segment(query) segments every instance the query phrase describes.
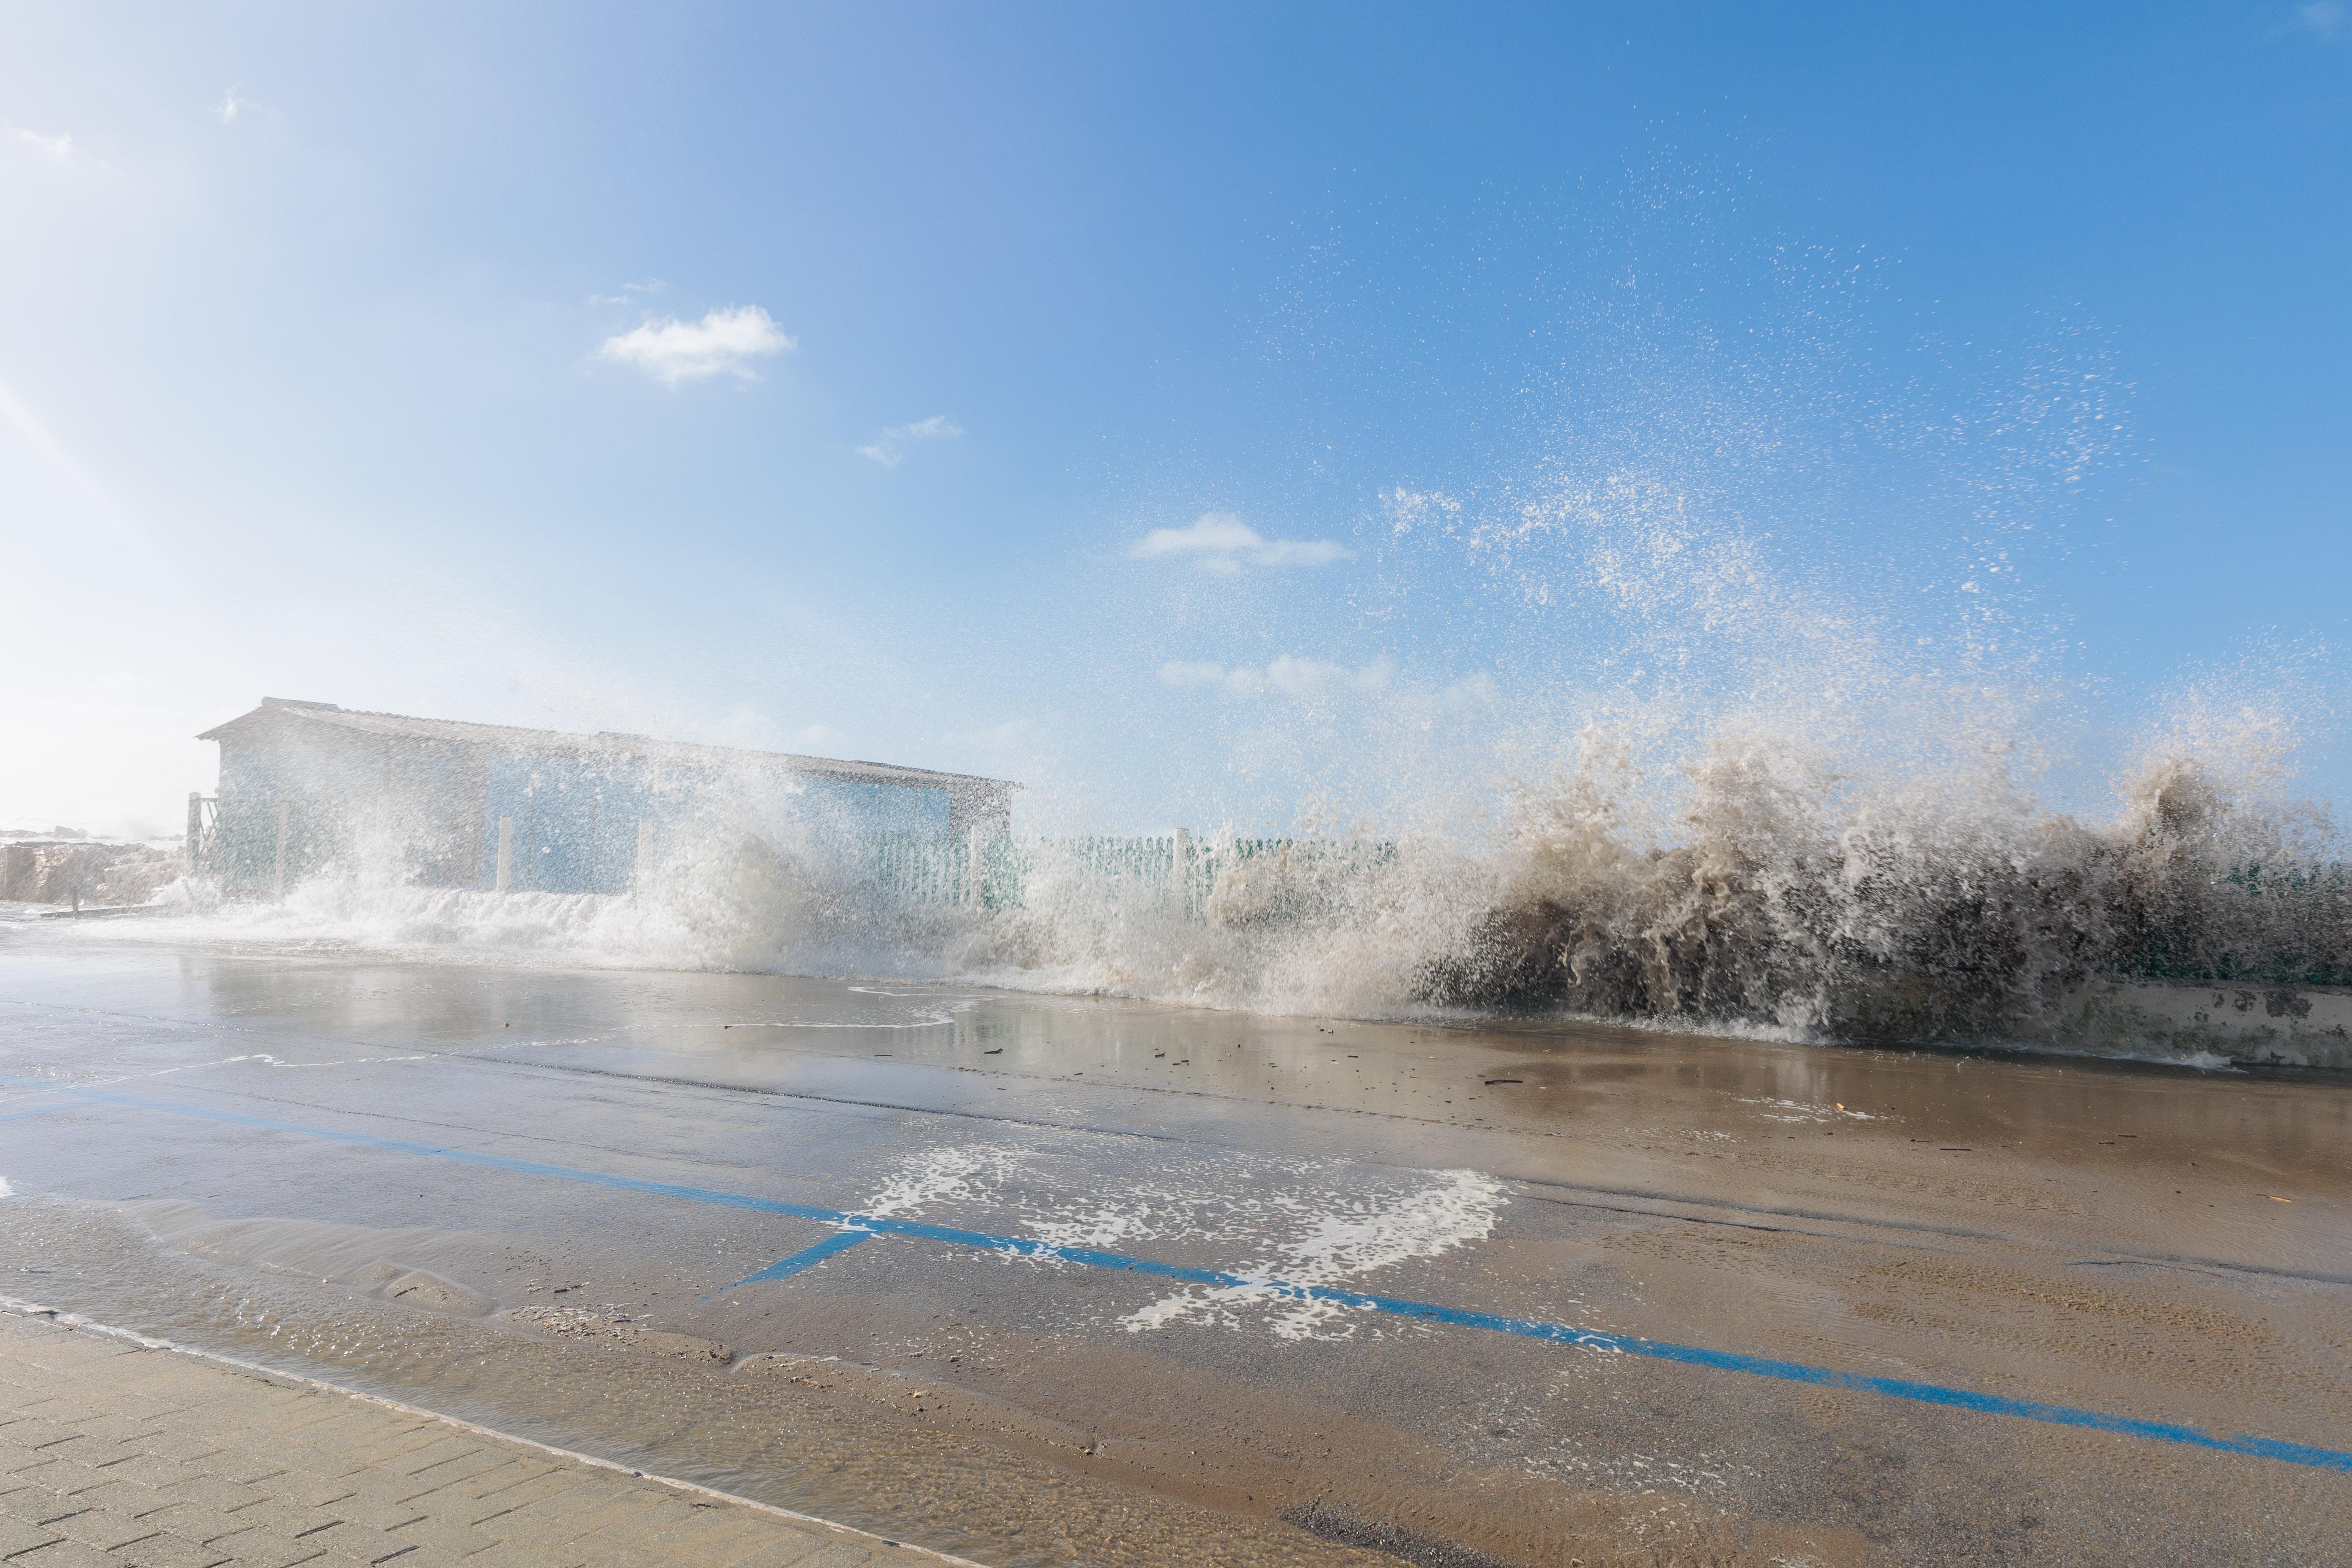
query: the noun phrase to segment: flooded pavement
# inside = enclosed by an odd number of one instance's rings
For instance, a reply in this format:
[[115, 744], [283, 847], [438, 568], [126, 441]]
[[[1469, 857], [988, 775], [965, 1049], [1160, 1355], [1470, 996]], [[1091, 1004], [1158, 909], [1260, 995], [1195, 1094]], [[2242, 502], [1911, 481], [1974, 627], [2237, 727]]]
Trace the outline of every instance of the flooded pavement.
[[45, 931], [0, 939], [0, 1291], [231, 1352], [999, 1564], [1396, 1562], [1343, 1542], [1373, 1537], [1420, 1561], [1598, 1563], [2315, 1563], [2352, 1532], [2352, 1082], [2320, 1075], [2208, 1074], [2099, 1061], [1852, 1050], [1555, 1026], [1446, 1027], [1272, 1018], [933, 985], [406, 963], [347, 952], [177, 948]]

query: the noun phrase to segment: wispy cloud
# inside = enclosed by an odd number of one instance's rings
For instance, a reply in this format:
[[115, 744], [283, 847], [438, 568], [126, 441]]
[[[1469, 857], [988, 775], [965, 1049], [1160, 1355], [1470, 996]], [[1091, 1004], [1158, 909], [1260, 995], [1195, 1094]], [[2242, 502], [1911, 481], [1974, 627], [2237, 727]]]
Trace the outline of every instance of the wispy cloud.
[[952, 439], [960, 437], [965, 432], [946, 416], [940, 415], [880, 432], [870, 443], [856, 448], [857, 454], [885, 467], [896, 467], [904, 459], [904, 447], [912, 443]]
[[1187, 559], [1206, 570], [1226, 574], [1238, 573], [1246, 564], [1271, 567], [1320, 565], [1353, 558], [1353, 552], [1333, 540], [1270, 540], [1263, 537], [1231, 512], [1206, 513], [1188, 527], [1154, 529], [1131, 546], [1128, 553], [1134, 559]]
[[2343, 33], [2347, 17], [2346, 6], [2338, 0], [2314, 0], [2295, 8], [2290, 19], [2273, 29], [2273, 33], [2302, 33], [2332, 41]]
[[61, 163], [71, 163], [77, 156], [70, 133], [46, 134], [24, 128], [12, 128], [13, 138]]
[[667, 386], [726, 373], [745, 380], [759, 379], [748, 362], [753, 358], [793, 351], [797, 343], [759, 306], [710, 310], [698, 323], [669, 319], [647, 321], [633, 331], [605, 340], [599, 350], [600, 358], [637, 368]]
[[225, 90], [222, 100], [209, 110], [224, 125], [230, 125], [262, 110], [263, 106], [243, 96], [240, 85], [232, 85]]

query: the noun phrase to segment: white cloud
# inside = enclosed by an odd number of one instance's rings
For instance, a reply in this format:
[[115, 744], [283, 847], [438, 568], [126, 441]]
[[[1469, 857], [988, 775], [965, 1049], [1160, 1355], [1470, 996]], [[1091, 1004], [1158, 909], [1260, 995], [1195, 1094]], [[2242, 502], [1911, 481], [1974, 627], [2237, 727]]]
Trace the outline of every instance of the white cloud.
[[13, 134], [20, 142], [61, 163], [69, 163], [74, 160], [75, 152], [69, 132], [47, 135], [23, 128], [14, 128]]
[[625, 282], [621, 286], [622, 293], [615, 295], [591, 294], [587, 298], [592, 305], [635, 305], [640, 302], [631, 296], [657, 294], [666, 291], [667, 284], [658, 278], [648, 278], [639, 281]]
[[1316, 566], [1353, 558], [1353, 552], [1334, 541], [1266, 540], [1230, 512], [1205, 513], [1189, 527], [1154, 529], [1130, 547], [1128, 554], [1136, 559], [1188, 558], [1205, 570], [1224, 574], [1239, 573], [1244, 563], [1265, 566]]
[[239, 86], [233, 85], [225, 90], [222, 100], [210, 110], [224, 125], [233, 124], [241, 118], [261, 108], [258, 104], [242, 96]]
[[650, 321], [630, 331], [607, 339], [599, 349], [600, 358], [636, 367], [667, 386], [727, 372], [747, 381], [759, 379], [746, 362], [754, 357], [789, 352], [796, 347], [795, 340], [784, 333], [762, 308], [749, 306], [710, 311], [698, 323], [674, 320]]
[[856, 448], [859, 455], [885, 467], [896, 467], [903, 460], [905, 445], [916, 442], [953, 439], [965, 433], [945, 415], [940, 415], [880, 432], [871, 443]]

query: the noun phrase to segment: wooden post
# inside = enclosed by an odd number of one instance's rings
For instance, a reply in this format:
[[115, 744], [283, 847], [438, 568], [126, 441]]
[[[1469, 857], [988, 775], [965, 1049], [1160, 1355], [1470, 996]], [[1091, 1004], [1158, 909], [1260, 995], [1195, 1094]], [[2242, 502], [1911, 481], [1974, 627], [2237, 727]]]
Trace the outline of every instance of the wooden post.
[[277, 804], [277, 819], [273, 896], [281, 900], [285, 893], [290, 817], [290, 802], [281, 797]]
[[184, 843], [186, 871], [191, 878], [201, 870], [200, 851], [202, 830], [202, 797], [200, 792], [191, 792], [188, 798], [186, 836]]
[[509, 891], [511, 884], [514, 845], [514, 820], [510, 816], [499, 818], [495, 883], [495, 890], [501, 893]]

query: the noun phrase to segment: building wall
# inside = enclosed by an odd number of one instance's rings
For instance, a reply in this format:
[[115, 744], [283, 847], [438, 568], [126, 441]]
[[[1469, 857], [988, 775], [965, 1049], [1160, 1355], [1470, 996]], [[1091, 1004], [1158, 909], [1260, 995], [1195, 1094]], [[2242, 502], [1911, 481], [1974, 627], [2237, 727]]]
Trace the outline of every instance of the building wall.
[[500, 822], [512, 824], [512, 889], [618, 893], [632, 888], [639, 819], [655, 817], [656, 803], [642, 765], [564, 758], [494, 754], [484, 760], [484, 806], [479, 821], [479, 857], [473, 885], [495, 888]]
[[740, 812], [763, 823], [789, 816], [819, 840], [886, 833], [939, 836], [1003, 826], [1009, 817], [1006, 790], [976, 792], [787, 773], [769, 767], [696, 770], [609, 755], [570, 757], [499, 752], [475, 744], [330, 731], [307, 734], [290, 726], [274, 735], [223, 741], [213, 872], [231, 892], [270, 891], [278, 882], [280, 806], [285, 827], [284, 883], [288, 888], [339, 861], [360, 860], [424, 886], [497, 887], [501, 822], [510, 825], [512, 889], [617, 894], [634, 887], [641, 821], [658, 853], [691, 817]]

